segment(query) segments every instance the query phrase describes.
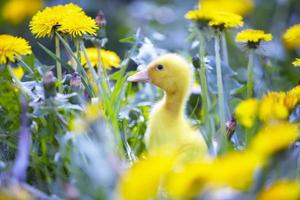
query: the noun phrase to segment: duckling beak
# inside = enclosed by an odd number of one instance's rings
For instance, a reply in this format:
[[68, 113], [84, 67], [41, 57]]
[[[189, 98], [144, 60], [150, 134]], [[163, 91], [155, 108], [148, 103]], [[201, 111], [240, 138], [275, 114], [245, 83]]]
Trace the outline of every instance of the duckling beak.
[[141, 71], [129, 77], [128, 77], [127, 81], [132, 82], [144, 82], [142, 83], [150, 82], [149, 75], [148, 76], [148, 71], [149, 70], [145, 69]]

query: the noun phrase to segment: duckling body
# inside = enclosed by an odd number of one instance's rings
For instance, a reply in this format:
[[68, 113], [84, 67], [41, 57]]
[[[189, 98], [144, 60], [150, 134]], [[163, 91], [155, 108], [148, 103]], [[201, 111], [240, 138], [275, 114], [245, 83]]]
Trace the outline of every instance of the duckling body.
[[206, 144], [200, 132], [191, 126], [185, 115], [185, 106], [189, 96], [192, 83], [192, 70], [183, 58], [175, 54], [167, 54], [158, 58], [148, 65], [146, 69], [133, 76], [129, 77], [129, 81], [138, 81], [149, 82], [159, 87], [165, 91], [163, 99], [156, 104], [152, 110], [149, 119], [147, 129], [145, 136], [145, 142], [148, 149], [149, 153], [154, 153], [163, 150], [165, 151], [176, 152], [183, 154], [185, 158], [194, 158], [203, 157], [207, 150]]

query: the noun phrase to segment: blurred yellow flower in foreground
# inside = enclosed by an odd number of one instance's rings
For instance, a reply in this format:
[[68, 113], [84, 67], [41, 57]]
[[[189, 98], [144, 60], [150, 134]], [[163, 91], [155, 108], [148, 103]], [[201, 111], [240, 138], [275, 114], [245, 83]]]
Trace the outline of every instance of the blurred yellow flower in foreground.
[[261, 30], [247, 29], [238, 33], [236, 37], [236, 42], [245, 43], [247, 43], [248, 47], [256, 49], [259, 45], [261, 41], [263, 41], [268, 42], [272, 40], [272, 35]]
[[240, 103], [238, 105], [235, 109], [235, 116], [238, 122], [247, 128], [251, 128], [253, 125], [258, 114], [259, 103], [258, 100], [254, 99], [248, 99], [244, 101], [243, 101]]
[[42, 1], [40, 0], [8, 0], [4, 5], [2, 9], [2, 12], [3, 18], [11, 23], [16, 24], [22, 23], [27, 17], [30, 17], [35, 14], [38, 10], [42, 8]]
[[51, 7], [48, 7], [43, 10], [38, 12], [32, 19], [30, 23], [30, 28], [32, 32], [37, 38], [46, 37], [50, 37], [55, 30], [63, 34], [70, 35], [73, 37], [80, 37], [84, 35], [84, 34], [95, 35], [98, 28], [95, 20], [87, 16], [82, 9], [78, 5], [71, 3], [64, 5], [59, 5]]
[[18, 68], [13, 68], [13, 71], [15, 75], [18, 80], [21, 80], [24, 75], [24, 71], [22, 67], [20, 66], [16, 67]]
[[211, 11], [202, 9], [195, 9], [197, 10], [192, 10], [188, 11], [185, 15], [185, 18], [189, 20], [202, 21], [208, 22], [211, 19], [212, 13]]
[[294, 66], [296, 67], [300, 67], [300, 58], [297, 58], [293, 63]]
[[173, 164], [173, 158], [168, 155], [161, 154], [159, 155], [153, 155], [149, 157], [148, 156], [145, 160], [141, 160], [133, 164], [133, 166], [129, 169], [125, 173], [121, 178], [118, 185], [117, 189], [121, 199], [126, 200], [141, 200], [154, 199], [158, 194], [162, 179], [165, 175], [171, 168]]
[[243, 152], [234, 152], [226, 154], [211, 161], [204, 161], [197, 163], [193, 163], [186, 165], [180, 169], [181, 168], [177, 169], [170, 173], [166, 176], [166, 180], [164, 185], [167, 193], [168, 194], [175, 199], [188, 199], [196, 197], [202, 192], [200, 191], [206, 188], [206, 187], [210, 188], [229, 187], [236, 189], [245, 191], [251, 187], [254, 177], [255, 172], [261, 167], [265, 164], [264, 158], [260, 157], [253, 153], [249, 151], [245, 151]]
[[285, 102], [286, 94], [283, 92], [269, 92], [269, 93], [262, 97], [260, 104], [259, 113], [259, 117], [261, 121], [267, 122], [273, 120], [278, 120], [285, 119], [288, 117], [289, 113], [288, 109], [285, 104]]
[[265, 189], [259, 194], [258, 195], [257, 200], [299, 200], [300, 198], [300, 186], [299, 182], [285, 180], [281, 180], [274, 183], [269, 187]]
[[253, 10], [254, 6], [254, 1], [252, 0], [200, 0], [199, 3], [199, 8], [202, 9], [207, 10], [211, 10], [223, 12], [229, 12], [237, 14], [243, 16], [247, 14]]
[[[107, 50], [101, 49], [100, 50], [100, 58], [101, 66], [103, 66], [105, 68], [110, 70], [113, 67], [117, 68], [120, 66], [120, 62], [121, 62], [120, 58], [115, 52]], [[93, 48], [88, 48], [86, 49], [87, 55], [92, 66], [97, 66], [98, 60], [98, 52], [97, 48]], [[85, 57], [83, 52], [81, 52], [81, 64], [85, 66], [86, 67], [88, 67], [86, 58]], [[75, 54], [76, 56], [76, 53]]]
[[92, 122], [99, 118], [99, 117], [103, 116], [103, 109], [100, 103], [90, 103], [86, 105], [85, 113], [85, 117], [87, 120], [88, 121]]
[[8, 62], [15, 62], [15, 57], [31, 54], [31, 48], [27, 41], [24, 39], [19, 37], [15, 37], [10, 35], [8, 35], [2, 34], [4, 35], [0, 35], [0, 66], [1, 64], [5, 64]]
[[215, 173], [210, 170], [211, 165], [208, 163], [202, 162], [204, 163], [197, 163], [189, 164], [181, 168], [182, 169], [175, 170], [171, 172], [166, 176], [166, 180], [164, 184], [164, 187], [166, 191], [169, 196], [175, 199], [188, 199], [196, 197], [200, 194], [202, 189], [206, 186], [207, 182], [207, 177], [209, 173]]
[[221, 30], [225, 29], [242, 27], [244, 23], [243, 20], [242, 16], [233, 13], [227, 12], [214, 12], [212, 15], [210, 20], [208, 24], [210, 26]]
[[299, 134], [299, 130], [297, 126], [297, 125], [286, 122], [282, 122], [278, 123], [275, 123], [266, 125], [265, 127], [261, 129], [253, 139], [250, 145], [250, 149], [258, 155], [264, 157], [270, 156], [271, 155], [281, 150], [285, 149], [298, 138]]
[[290, 49], [294, 49], [300, 47], [300, 24], [297, 24], [291, 27], [287, 30], [286, 31], [283, 35], [283, 40], [286, 47]]
[[254, 177], [255, 172], [262, 166], [263, 166], [265, 162], [263, 158], [254, 153], [250, 151], [246, 151], [242, 152], [235, 152], [229, 153], [221, 157], [217, 158], [213, 163], [210, 169], [211, 171], [208, 176], [208, 180], [211, 185], [219, 187], [228, 186], [240, 190], [247, 190], [251, 187]]

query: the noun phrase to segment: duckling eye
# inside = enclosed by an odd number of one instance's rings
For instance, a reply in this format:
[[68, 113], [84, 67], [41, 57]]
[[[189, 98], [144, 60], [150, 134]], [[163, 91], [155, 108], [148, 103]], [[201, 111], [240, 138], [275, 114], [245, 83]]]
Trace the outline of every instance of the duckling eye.
[[164, 69], [164, 66], [161, 64], [159, 64], [155, 67], [160, 71]]

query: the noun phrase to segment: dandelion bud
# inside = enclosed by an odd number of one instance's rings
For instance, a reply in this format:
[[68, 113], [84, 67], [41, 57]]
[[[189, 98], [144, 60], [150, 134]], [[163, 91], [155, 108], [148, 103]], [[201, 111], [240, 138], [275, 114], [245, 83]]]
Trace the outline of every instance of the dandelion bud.
[[97, 15], [95, 19], [96, 23], [99, 27], [103, 27], [106, 26], [107, 22], [104, 14], [103, 11], [100, 10]]
[[192, 61], [193, 65], [196, 69], [200, 69], [200, 60], [198, 55], [194, 55], [196, 56], [193, 56]]
[[226, 125], [227, 135], [228, 140], [230, 140], [232, 136], [235, 131], [237, 123], [236, 124], [236, 119], [234, 117], [230, 117], [232, 118], [228, 121], [227, 121]]
[[46, 99], [50, 98], [51, 97], [55, 97], [56, 95], [56, 78], [53, 73], [52, 71], [48, 71], [44, 76], [43, 78], [44, 94]]
[[70, 81], [70, 86], [73, 91], [77, 91], [81, 89], [82, 87], [81, 81], [81, 77], [78, 75], [80, 74], [74, 73], [71, 78]]

